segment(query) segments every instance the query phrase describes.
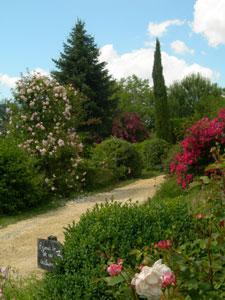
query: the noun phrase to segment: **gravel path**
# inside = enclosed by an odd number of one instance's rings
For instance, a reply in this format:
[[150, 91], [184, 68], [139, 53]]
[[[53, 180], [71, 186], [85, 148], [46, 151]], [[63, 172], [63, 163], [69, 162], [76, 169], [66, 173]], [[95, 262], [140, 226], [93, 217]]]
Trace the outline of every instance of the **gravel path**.
[[76, 200], [77, 201], [70, 201], [62, 208], [16, 223], [0, 229], [0, 266], [6, 266], [8, 265], [15, 269], [21, 274], [25, 276], [33, 272], [40, 275], [43, 271], [37, 268], [37, 238], [46, 238], [51, 235], [57, 236], [59, 241], [63, 243], [64, 236], [63, 231], [66, 226], [74, 221], [78, 222], [81, 215], [86, 212], [86, 210], [93, 207], [98, 202], [113, 198], [114, 200], [124, 202], [128, 200], [143, 202], [149, 197], [153, 196], [157, 187], [164, 181], [164, 176], [162, 175], [152, 179], [144, 179], [138, 180], [133, 183], [123, 187], [114, 189], [110, 192], [97, 194]]

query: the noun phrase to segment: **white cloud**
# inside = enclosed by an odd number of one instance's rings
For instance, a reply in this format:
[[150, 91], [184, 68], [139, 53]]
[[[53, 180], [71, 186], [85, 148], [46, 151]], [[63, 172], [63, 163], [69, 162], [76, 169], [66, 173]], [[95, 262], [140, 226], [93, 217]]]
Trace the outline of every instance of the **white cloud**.
[[184, 24], [186, 22], [177, 19], [173, 19], [171, 20], [167, 20], [161, 23], [154, 23], [150, 22], [148, 26], [148, 30], [151, 36], [155, 36], [158, 37], [162, 35], [167, 31], [168, 27], [172, 26], [173, 25], [180, 26]]
[[7, 87], [12, 88], [14, 87], [16, 82], [19, 78], [18, 77], [14, 77], [10, 76], [7, 74], [1, 74], [0, 72], [0, 84]]
[[[154, 56], [154, 48], [143, 48], [126, 53], [121, 55], [117, 53], [113, 46], [114, 45], [106, 45], [101, 48], [100, 55], [100, 61], [106, 61], [109, 72], [114, 78], [119, 79], [135, 74], [136, 75], [143, 79], [149, 79], [152, 85], [152, 71]], [[163, 71], [165, 79], [167, 85], [169, 85], [175, 81], [175, 80], [179, 80], [192, 73], [199, 73], [208, 78], [213, 80], [217, 78], [218, 75], [210, 69], [202, 66], [198, 64], [189, 64], [183, 60], [178, 58], [174, 56], [169, 55], [163, 51], [162, 54]]]
[[177, 40], [171, 43], [171, 47], [174, 51], [175, 53], [179, 54], [183, 54], [188, 53], [193, 54], [194, 52], [194, 50], [188, 47], [183, 41]]
[[205, 36], [211, 46], [217, 46], [220, 44], [225, 44], [225, 20], [224, 16], [225, 12], [225, 0], [196, 0], [194, 7], [194, 16], [193, 29], [195, 33], [199, 33]]

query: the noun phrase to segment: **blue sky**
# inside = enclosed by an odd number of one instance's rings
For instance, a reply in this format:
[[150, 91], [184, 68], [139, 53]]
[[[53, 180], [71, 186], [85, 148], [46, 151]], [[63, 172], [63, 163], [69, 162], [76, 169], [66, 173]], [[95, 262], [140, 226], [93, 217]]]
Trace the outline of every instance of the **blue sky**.
[[32, 71], [39, 68], [44, 74], [54, 69], [52, 58], [57, 58], [73, 26], [78, 18], [82, 19], [86, 24], [87, 31], [94, 36], [96, 42], [101, 50], [100, 60], [106, 61], [110, 73], [116, 78], [126, 77], [134, 73], [143, 78], [151, 78], [155, 38], [159, 37], [161, 44], [165, 78], [168, 85], [192, 72], [199, 72], [225, 87], [225, 70], [223, 60], [225, 53], [225, 0], [188, 0], [184, 1], [176, 0], [48, 0], [8, 0], [0, 2], [0, 36], [1, 40], [0, 63], [0, 99], [10, 95], [10, 87], [13, 87], [17, 78], [28, 69]]

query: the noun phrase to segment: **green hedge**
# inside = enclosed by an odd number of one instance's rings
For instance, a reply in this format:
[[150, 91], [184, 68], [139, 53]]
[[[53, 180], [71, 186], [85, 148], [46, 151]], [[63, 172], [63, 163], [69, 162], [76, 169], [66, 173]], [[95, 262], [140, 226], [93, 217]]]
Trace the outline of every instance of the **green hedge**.
[[153, 138], [144, 141], [138, 144], [136, 144], [136, 148], [140, 154], [143, 162], [143, 167], [148, 170], [155, 169], [162, 169], [162, 163], [164, 158], [165, 158], [169, 148], [169, 146], [168, 142], [162, 139], [157, 138]]
[[106, 140], [96, 146], [93, 151], [92, 159], [95, 163], [98, 168], [108, 169], [112, 170], [116, 178], [119, 180], [135, 177], [141, 176], [142, 167], [141, 158], [139, 154], [135, 148], [134, 145], [126, 141], [113, 137]]
[[47, 274], [44, 284], [45, 288], [41, 299], [69, 299], [102, 299], [106, 300], [115, 299], [113, 295], [106, 292], [105, 283], [99, 280], [105, 273], [107, 262], [112, 256], [115, 259], [121, 257], [130, 265], [135, 263], [130, 256], [130, 250], [148, 245], [152, 242], [156, 242], [162, 239], [172, 239], [175, 244], [181, 244], [188, 239], [194, 238], [192, 230], [192, 218], [189, 216], [187, 204], [184, 197], [170, 198], [159, 200], [157, 196], [156, 198], [141, 206], [134, 204], [127, 204], [123, 205], [116, 203], [108, 203], [97, 206], [91, 211], [82, 216], [80, 222], [72, 225], [67, 228], [65, 234], [64, 254], [62, 260], [58, 261], [54, 272]]

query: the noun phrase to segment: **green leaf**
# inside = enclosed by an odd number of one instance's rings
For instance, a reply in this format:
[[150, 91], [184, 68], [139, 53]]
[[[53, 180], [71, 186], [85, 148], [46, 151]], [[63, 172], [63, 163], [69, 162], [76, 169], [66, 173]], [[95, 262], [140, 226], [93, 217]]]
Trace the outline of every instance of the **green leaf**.
[[208, 176], [202, 176], [201, 175], [200, 180], [202, 180], [203, 184], [209, 184], [210, 182], [210, 180]]
[[114, 286], [120, 283], [125, 281], [125, 280], [121, 275], [117, 275], [117, 276], [108, 277], [104, 278], [104, 279], [109, 286]]

